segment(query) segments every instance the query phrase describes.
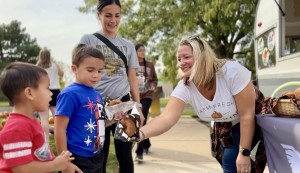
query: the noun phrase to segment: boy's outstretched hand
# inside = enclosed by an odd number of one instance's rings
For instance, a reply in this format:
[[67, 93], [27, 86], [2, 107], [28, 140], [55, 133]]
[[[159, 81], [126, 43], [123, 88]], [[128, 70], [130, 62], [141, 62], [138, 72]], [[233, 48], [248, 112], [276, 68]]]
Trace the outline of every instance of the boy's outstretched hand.
[[[68, 151], [63, 151], [61, 154], [56, 157], [54, 161], [57, 169], [59, 170], [65, 170], [67, 167], [70, 173], [75, 173], [75, 171], [79, 173], [82, 173], [82, 171], [76, 166], [69, 161], [75, 160], [73, 159], [75, 158], [70, 156], [72, 156], [72, 153]], [[74, 167], [70, 165], [74, 165], [76, 167]], [[71, 166], [72, 168], [73, 169], [69, 169]], [[66, 171], [62, 171], [64, 172]]]

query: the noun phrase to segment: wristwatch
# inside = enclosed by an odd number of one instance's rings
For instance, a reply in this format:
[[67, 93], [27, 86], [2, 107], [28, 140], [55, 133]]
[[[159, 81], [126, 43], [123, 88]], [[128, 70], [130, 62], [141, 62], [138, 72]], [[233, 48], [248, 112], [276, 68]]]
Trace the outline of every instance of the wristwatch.
[[243, 155], [246, 156], [250, 156], [251, 151], [248, 149], [241, 148], [239, 152]]

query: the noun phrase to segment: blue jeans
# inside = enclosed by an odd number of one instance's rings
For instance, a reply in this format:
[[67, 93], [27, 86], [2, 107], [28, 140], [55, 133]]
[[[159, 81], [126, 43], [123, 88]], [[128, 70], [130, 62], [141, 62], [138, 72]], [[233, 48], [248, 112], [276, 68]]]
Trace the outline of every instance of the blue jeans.
[[237, 171], [236, 165], [236, 161], [239, 151], [240, 133], [240, 123], [239, 123], [232, 127], [232, 135], [234, 139], [234, 144], [231, 146], [224, 148], [221, 144], [222, 154], [222, 158], [223, 172], [226, 173], [236, 173]]

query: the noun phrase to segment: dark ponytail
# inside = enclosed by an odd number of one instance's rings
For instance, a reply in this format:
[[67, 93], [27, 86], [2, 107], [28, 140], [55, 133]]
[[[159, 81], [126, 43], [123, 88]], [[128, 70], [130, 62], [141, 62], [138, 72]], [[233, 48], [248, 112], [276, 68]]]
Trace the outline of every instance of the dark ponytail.
[[121, 9], [121, 5], [119, 0], [99, 0], [98, 3], [97, 7], [97, 11], [100, 13], [104, 7], [108, 5], [115, 4], [119, 6]]

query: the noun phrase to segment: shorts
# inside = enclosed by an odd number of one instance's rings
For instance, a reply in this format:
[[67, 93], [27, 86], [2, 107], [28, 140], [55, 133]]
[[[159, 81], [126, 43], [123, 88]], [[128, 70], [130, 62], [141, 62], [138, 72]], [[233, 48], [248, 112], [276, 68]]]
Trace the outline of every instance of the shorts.
[[[103, 173], [103, 169], [104, 155], [105, 154], [101, 153], [97, 155], [90, 157], [84, 157], [77, 155], [73, 153], [72, 152], [72, 157], [74, 157], [74, 160], [70, 161], [78, 167], [85, 173], [95, 173], [95, 172], [99, 173]], [[62, 173], [62, 171], [58, 171], [58, 173]]]
[[60, 92], [60, 89], [51, 89], [49, 90], [53, 93], [52, 98], [53, 99], [49, 102], [50, 106], [55, 107], [57, 103], [57, 97]]
[[84, 157], [77, 155], [73, 153], [72, 156], [76, 159], [72, 160], [72, 163], [79, 167], [84, 173], [102, 173], [103, 171], [104, 154], [102, 153], [95, 156], [89, 157]]

